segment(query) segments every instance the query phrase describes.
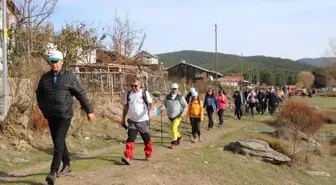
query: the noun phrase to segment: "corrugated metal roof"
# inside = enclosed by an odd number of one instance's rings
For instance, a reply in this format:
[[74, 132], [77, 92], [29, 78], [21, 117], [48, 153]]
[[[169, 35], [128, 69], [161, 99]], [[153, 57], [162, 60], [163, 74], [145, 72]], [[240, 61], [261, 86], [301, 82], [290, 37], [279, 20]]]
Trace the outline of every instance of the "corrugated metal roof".
[[[167, 71], [179, 65], [183, 65], [182, 64], [190, 66], [196, 68], [200, 69], [200, 70], [216, 74], [216, 72], [214, 71], [209, 70], [198, 66], [193, 64], [185, 63], [180, 63], [167, 69]], [[225, 76], [223, 74], [219, 73], [217, 73], [219, 77], [220, 76]]]

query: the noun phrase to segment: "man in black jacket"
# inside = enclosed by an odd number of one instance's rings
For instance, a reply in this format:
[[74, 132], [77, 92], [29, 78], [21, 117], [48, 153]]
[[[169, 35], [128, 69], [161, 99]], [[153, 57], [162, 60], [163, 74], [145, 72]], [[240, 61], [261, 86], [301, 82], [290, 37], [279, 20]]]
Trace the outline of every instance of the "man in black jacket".
[[[61, 177], [71, 173], [69, 156], [65, 140], [73, 115], [73, 97], [74, 95], [84, 108], [88, 116], [88, 119], [91, 121], [95, 118], [92, 107], [89, 103], [82, 88], [80, 86], [75, 76], [72, 72], [62, 69], [63, 61], [63, 54], [59, 51], [51, 51], [48, 58], [48, 62], [51, 68], [49, 72], [43, 74], [39, 82], [36, 94], [38, 105], [44, 116], [48, 121], [51, 134], [54, 146], [54, 152], [50, 172], [46, 178], [47, 184], [53, 185], [55, 181], [55, 176]], [[58, 173], [59, 167], [62, 160], [63, 166], [62, 170]]]

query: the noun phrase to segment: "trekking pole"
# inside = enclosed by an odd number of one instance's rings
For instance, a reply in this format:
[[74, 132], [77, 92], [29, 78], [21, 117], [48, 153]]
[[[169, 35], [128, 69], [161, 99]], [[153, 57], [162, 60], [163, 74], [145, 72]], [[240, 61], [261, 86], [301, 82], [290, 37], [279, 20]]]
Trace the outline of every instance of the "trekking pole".
[[191, 138], [191, 134], [190, 134], [188, 129], [188, 125], [187, 121], [183, 121], [187, 124], [186, 126], [186, 130], [190, 141], [192, 141]]
[[162, 114], [160, 114], [161, 130], [161, 144], [163, 147], [163, 125]]

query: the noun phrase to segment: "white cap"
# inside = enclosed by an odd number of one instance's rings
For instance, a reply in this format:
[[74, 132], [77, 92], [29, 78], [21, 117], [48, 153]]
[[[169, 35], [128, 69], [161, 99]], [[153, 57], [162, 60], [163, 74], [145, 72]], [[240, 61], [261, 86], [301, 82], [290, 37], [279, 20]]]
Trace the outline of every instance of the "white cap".
[[63, 60], [63, 56], [62, 52], [61, 52], [57, 50], [53, 50], [55, 51], [50, 51], [50, 53], [48, 57], [48, 61], [58, 61]]
[[171, 86], [171, 89], [178, 89], [178, 85], [175, 83], [174, 82]]
[[196, 92], [195, 88], [191, 88], [190, 91], [191, 93]]

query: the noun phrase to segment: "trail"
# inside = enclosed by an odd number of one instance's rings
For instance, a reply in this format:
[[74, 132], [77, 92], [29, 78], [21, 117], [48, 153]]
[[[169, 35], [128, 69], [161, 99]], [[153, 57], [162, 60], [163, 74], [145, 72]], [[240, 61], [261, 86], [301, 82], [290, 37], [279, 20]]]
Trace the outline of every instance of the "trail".
[[[164, 166], [161, 160], [164, 159], [172, 154], [179, 154], [189, 149], [205, 147], [219, 140], [224, 135], [255, 123], [255, 121], [260, 121], [269, 119], [269, 116], [264, 116], [262, 120], [248, 120], [236, 121], [237, 124], [235, 124], [229, 128], [225, 128], [225, 123], [222, 128], [216, 128], [212, 130], [202, 130], [202, 134], [203, 142], [194, 143], [190, 143], [188, 135], [183, 135], [184, 140], [182, 145], [179, 146], [174, 149], [168, 149], [169, 143], [163, 143], [166, 145], [163, 147], [157, 143], [153, 145], [153, 156], [150, 161], [145, 161], [142, 148], [135, 148], [135, 158], [132, 162], [131, 166], [122, 165], [119, 161], [123, 155], [123, 152], [125, 148], [124, 144], [95, 150], [85, 153], [78, 154], [79, 158], [74, 160], [97, 158], [106, 158], [106, 153], [113, 152], [113, 158], [112, 156], [105, 160], [111, 160], [110, 165], [78, 172], [74, 171], [71, 175], [66, 177], [57, 179], [57, 184], [72, 185], [117, 184], [170, 184], [177, 183], [178, 185], [181, 179], [177, 178], [163, 177], [161, 173], [158, 173], [158, 170], [169, 170], [169, 166]], [[4, 180], [11, 181], [20, 180], [20, 178], [37, 174], [43, 170], [48, 171], [51, 162], [46, 162], [8, 173], [13, 176]], [[185, 131], [185, 123], [182, 123], [180, 130]], [[118, 157], [114, 157], [116, 153], [120, 153]], [[232, 121], [232, 119], [229, 119], [225, 122]], [[188, 128], [190, 133], [190, 127], [188, 123]], [[142, 145], [140, 142], [135, 145]], [[209, 182], [207, 179], [203, 182]], [[74, 161], [73, 165], [77, 165]], [[137, 141], [141, 140], [139, 137]], [[187, 178], [193, 178], [191, 176]]]

